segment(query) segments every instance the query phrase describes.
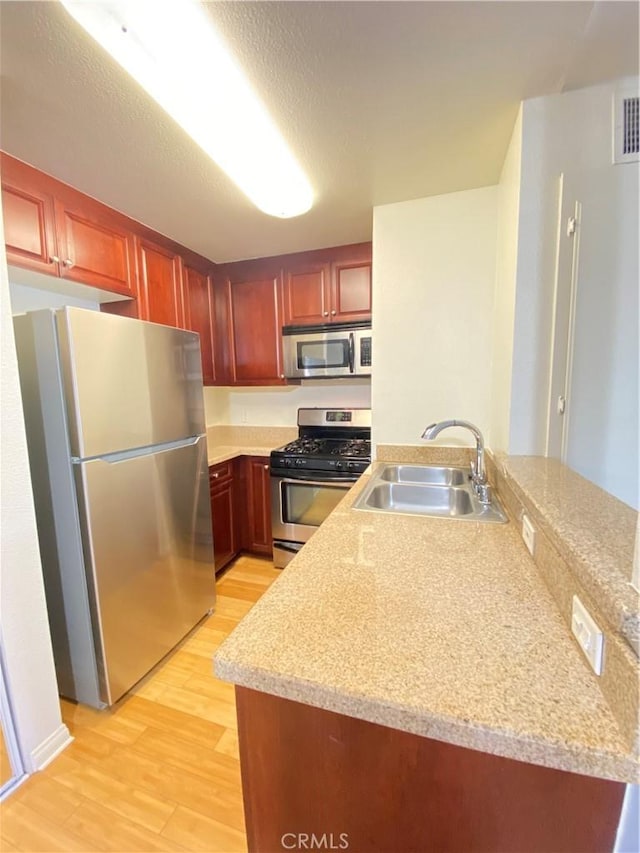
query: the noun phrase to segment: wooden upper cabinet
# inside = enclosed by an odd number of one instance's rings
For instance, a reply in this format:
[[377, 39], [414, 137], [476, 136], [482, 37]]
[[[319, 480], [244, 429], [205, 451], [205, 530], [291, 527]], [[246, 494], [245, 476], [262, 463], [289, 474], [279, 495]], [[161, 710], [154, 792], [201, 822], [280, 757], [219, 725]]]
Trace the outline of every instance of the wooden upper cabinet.
[[308, 263], [303, 265], [286, 268], [284, 276], [284, 321], [286, 325], [303, 325], [329, 322], [330, 314], [330, 301], [331, 293], [330, 284], [331, 268], [328, 263]]
[[144, 313], [141, 318], [154, 322], [184, 329], [184, 313], [182, 279], [182, 260], [180, 256], [163, 247], [144, 239], [138, 239], [138, 252], [141, 300], [144, 307]]
[[2, 202], [7, 262], [25, 268], [52, 275], [58, 275], [58, 263], [54, 216], [54, 202], [51, 196], [34, 188], [20, 187], [3, 168], [2, 179]]
[[332, 303], [331, 316], [333, 321], [346, 321], [367, 320], [371, 319], [371, 261], [366, 262], [333, 263], [331, 277], [332, 285]]
[[226, 337], [229, 343], [229, 371], [232, 384], [247, 385], [269, 385], [284, 384], [284, 375], [282, 365], [282, 337], [281, 333], [282, 319], [282, 290], [280, 277], [259, 277], [237, 280], [227, 275], [224, 282], [224, 290], [226, 299], [227, 329]]
[[203, 378], [204, 384], [213, 384], [216, 380], [216, 374], [213, 344], [213, 330], [214, 320], [212, 284], [209, 276], [187, 265], [183, 265], [183, 273], [185, 316], [185, 327], [199, 334], [203, 369]]
[[371, 319], [371, 244], [367, 243], [319, 250], [283, 257], [284, 277], [284, 321], [286, 325], [310, 325], [326, 323], [352, 321], [367, 321]]
[[75, 203], [56, 199], [55, 209], [60, 255], [60, 275], [65, 278], [129, 296], [135, 295], [135, 247], [133, 234], [113, 221], [103, 206], [89, 199], [83, 199]]
[[136, 272], [134, 238], [123, 217], [111, 209], [2, 152], [2, 193], [7, 259], [11, 264], [128, 296], [135, 296]]

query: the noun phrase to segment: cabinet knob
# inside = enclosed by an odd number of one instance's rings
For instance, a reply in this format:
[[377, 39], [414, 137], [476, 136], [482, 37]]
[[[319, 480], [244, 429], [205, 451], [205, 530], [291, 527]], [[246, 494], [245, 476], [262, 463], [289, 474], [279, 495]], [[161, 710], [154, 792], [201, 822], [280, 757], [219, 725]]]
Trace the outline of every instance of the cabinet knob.
[[334, 308], [331, 312], [331, 315], [334, 316], [335, 316], [337, 312], [336, 311]]
[[74, 263], [71, 259], [68, 258], [63, 261], [63, 265], [68, 268], [72, 268], [75, 264]]
[[324, 311], [326, 312], [323, 312], [323, 316], [327, 317], [329, 316], [329, 312], [328, 311]]
[[49, 259], [50, 263], [59, 263], [60, 261], [59, 257], [55, 255], [51, 255]]
[[285, 378], [284, 374], [280, 374], [280, 379], [284, 379]]
[[264, 464], [263, 466], [264, 470], [269, 470], [269, 466], [268, 464]]
[[213, 475], [214, 478], [218, 478], [219, 476], [219, 472], [214, 472]]

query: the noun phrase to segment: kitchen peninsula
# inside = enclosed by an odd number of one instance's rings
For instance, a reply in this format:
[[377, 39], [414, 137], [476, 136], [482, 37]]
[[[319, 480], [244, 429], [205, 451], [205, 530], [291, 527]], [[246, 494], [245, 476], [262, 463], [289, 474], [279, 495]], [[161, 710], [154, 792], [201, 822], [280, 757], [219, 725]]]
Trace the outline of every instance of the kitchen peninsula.
[[246, 819], [250, 850], [279, 849], [283, 832], [347, 833], [352, 850], [595, 850], [612, 849], [626, 783], [638, 781], [636, 737], [623, 726], [582, 657], [542, 577], [523, 544], [514, 523], [495, 525], [356, 511], [351, 506], [368, 479], [364, 476], [216, 654], [215, 673], [236, 685]]

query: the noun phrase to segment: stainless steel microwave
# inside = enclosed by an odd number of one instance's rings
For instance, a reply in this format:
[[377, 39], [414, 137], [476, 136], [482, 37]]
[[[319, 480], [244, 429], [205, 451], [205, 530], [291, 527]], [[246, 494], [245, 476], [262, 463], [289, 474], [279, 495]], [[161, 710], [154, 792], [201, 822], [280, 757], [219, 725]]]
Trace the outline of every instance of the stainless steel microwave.
[[372, 342], [371, 323], [362, 323], [326, 324], [314, 326], [283, 326], [283, 352], [285, 376], [289, 379], [302, 379], [370, 376], [372, 363]]

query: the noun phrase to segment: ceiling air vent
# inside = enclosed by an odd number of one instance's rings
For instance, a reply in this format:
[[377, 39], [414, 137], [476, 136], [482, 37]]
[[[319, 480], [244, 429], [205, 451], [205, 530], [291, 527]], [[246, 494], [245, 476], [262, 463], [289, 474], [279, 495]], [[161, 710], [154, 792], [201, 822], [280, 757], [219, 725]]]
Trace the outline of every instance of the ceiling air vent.
[[614, 148], [613, 157], [614, 163], [626, 163], [640, 160], [640, 98], [636, 95], [632, 95], [628, 93], [620, 93], [614, 96]]

